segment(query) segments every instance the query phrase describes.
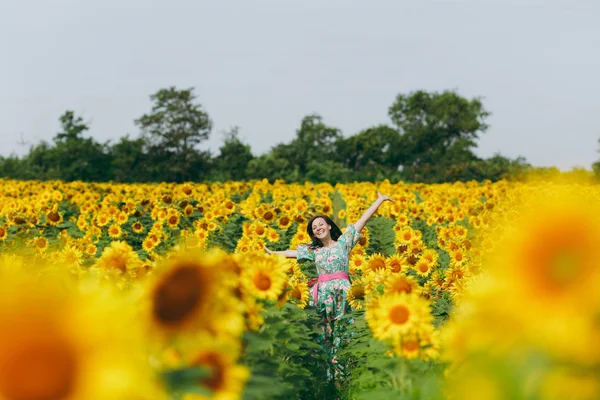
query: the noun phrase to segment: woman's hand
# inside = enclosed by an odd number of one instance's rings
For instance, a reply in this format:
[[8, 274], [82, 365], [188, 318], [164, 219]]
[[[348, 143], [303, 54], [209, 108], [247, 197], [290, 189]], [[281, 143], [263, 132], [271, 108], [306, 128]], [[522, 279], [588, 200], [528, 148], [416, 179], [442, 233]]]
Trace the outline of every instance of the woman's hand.
[[381, 202], [388, 201], [394, 202], [394, 201], [391, 197], [378, 192], [378, 200], [380, 199], [383, 201]]
[[269, 249], [265, 246], [263, 246], [266, 252], [270, 254], [274, 254], [274, 251], [273, 251]]

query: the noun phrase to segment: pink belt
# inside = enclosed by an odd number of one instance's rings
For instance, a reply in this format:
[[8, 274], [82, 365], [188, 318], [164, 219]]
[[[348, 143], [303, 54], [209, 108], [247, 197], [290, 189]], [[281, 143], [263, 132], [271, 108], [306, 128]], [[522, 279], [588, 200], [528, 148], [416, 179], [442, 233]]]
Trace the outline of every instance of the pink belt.
[[328, 281], [340, 279], [344, 279], [348, 280], [349, 276], [347, 272], [335, 272], [337, 273], [326, 274], [322, 274], [317, 277], [319, 278], [314, 278], [309, 281], [308, 286], [312, 286], [311, 291], [313, 299], [315, 304], [317, 303], [318, 295], [318, 288], [319, 284]]

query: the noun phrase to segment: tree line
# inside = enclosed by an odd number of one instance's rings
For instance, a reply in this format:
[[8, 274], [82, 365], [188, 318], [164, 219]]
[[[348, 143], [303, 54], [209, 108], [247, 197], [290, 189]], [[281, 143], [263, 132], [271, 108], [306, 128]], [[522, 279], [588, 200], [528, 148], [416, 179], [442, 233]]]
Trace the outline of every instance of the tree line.
[[326, 124], [319, 114], [310, 114], [303, 118], [294, 138], [288, 143], [276, 143], [266, 154], [254, 155], [250, 146], [242, 141], [237, 127], [227, 131], [217, 155], [201, 149], [200, 145], [210, 137], [213, 123], [204, 107], [195, 100], [194, 88], [184, 89], [170, 87], [159, 90], [150, 96], [152, 109], [134, 121], [140, 133], [135, 139], [125, 135], [115, 142], [100, 143], [93, 138], [83, 136], [89, 127], [80, 116], [69, 110], [59, 117], [61, 128], [50, 143], [43, 141], [30, 147], [27, 155], [0, 157], [0, 176], [16, 179], [58, 179], [66, 181], [167, 182], [244, 180], [267, 178], [270, 182], [281, 178], [287, 182], [330, 182], [377, 181], [382, 180], [432, 183], [475, 180], [497, 180], [514, 176], [532, 168], [522, 156], [512, 160], [499, 154], [486, 159], [476, 156], [477, 139], [489, 128], [485, 120], [490, 115], [479, 98], [467, 99], [453, 91], [435, 92], [418, 91], [398, 95], [387, 111], [392, 124], [372, 126], [346, 138], [339, 129]]

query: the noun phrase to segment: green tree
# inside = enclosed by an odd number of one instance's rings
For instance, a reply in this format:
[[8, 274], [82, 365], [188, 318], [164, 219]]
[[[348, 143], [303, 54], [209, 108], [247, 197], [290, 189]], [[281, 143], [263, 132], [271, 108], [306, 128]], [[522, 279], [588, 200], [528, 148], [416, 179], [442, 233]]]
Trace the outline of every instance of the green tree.
[[85, 138], [81, 135], [90, 128], [81, 117], [76, 117], [73, 111], [68, 110], [59, 118], [61, 125], [62, 131], [57, 133], [53, 139], [55, 146], [49, 150], [47, 156], [45, 153], [48, 149], [41, 147], [37, 149], [38, 154], [37, 164], [42, 168], [47, 168], [47, 171], [53, 171], [47, 178], [56, 178], [68, 181], [80, 180], [85, 181], [107, 181], [108, 177], [110, 158], [105, 145], [97, 142], [92, 138]]
[[261, 179], [265, 178], [272, 183], [279, 178], [290, 182], [295, 181], [299, 181], [298, 167], [293, 165], [289, 161], [277, 155], [273, 152], [271, 152], [258, 156], [249, 162], [248, 167], [248, 179]]
[[296, 133], [296, 137], [290, 144], [279, 144], [272, 149], [273, 154], [278, 158], [288, 161], [292, 166], [297, 167], [300, 180], [305, 179], [308, 171], [308, 166], [312, 161], [321, 162], [330, 159], [335, 156], [335, 143], [342, 137], [339, 129], [328, 126], [324, 124], [322, 117], [316, 114], [312, 114], [304, 117], [299, 128]]
[[0, 157], [0, 178], [23, 179], [28, 179], [27, 174], [24, 170], [24, 164], [23, 160], [19, 158], [16, 154], [12, 154], [7, 157]]
[[479, 159], [473, 153], [479, 134], [486, 131], [488, 126], [484, 121], [489, 115], [479, 99], [468, 100], [451, 91], [429, 93], [424, 91], [417, 91], [407, 95], [399, 94], [387, 112], [401, 134], [401, 151], [398, 157], [403, 160], [403, 173], [409, 179], [430, 182], [465, 178], [458, 175], [448, 173], [452, 166], [475, 162]]
[[397, 130], [385, 125], [380, 125], [363, 130], [355, 135], [337, 140], [336, 145], [336, 158], [347, 168], [355, 172], [354, 176], [356, 180], [366, 180], [370, 181], [399, 178], [400, 174], [398, 168], [402, 161], [402, 151], [400, 134]]
[[212, 170], [213, 176], [220, 180], [240, 180], [247, 179], [248, 175], [248, 168], [249, 164], [254, 158], [249, 145], [242, 142], [239, 136], [239, 127], [233, 127], [232, 129], [224, 133], [224, 142], [220, 149], [219, 155], [215, 157]]
[[143, 138], [131, 139], [127, 136], [121, 137], [119, 142], [113, 145], [110, 150], [111, 156], [111, 178], [118, 182], [142, 182], [151, 180], [152, 177], [148, 175], [147, 170], [148, 163], [147, 156], [145, 152], [145, 142]]
[[134, 122], [140, 127], [143, 138], [147, 144], [148, 162], [149, 171], [156, 180], [162, 180], [179, 182], [198, 179], [207, 176], [207, 168], [210, 157], [209, 152], [199, 150], [197, 146], [204, 141], [208, 139], [212, 128], [212, 123], [208, 114], [201, 105], [194, 102], [196, 97], [193, 93], [193, 88], [179, 90], [174, 87], [162, 89], [149, 97], [153, 103], [151, 113], [145, 114]]

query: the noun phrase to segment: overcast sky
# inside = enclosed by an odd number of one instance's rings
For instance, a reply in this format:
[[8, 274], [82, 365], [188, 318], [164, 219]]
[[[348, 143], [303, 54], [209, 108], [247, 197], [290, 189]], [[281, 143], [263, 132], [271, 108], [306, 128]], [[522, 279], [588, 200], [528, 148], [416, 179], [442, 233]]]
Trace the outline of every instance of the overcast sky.
[[274, 144], [292, 141], [304, 115], [318, 112], [327, 124], [340, 128], [346, 137], [377, 124], [390, 123], [387, 111], [397, 94], [423, 89], [430, 91], [453, 89], [466, 98], [482, 97], [484, 105], [491, 113], [489, 130], [479, 138], [477, 154], [486, 158], [497, 152], [510, 157], [523, 156], [535, 166], [557, 166], [564, 170], [577, 166], [589, 168], [600, 156], [597, 152], [600, 135], [600, 0], [467, 0], [457, 1], [349, 0], [169, 0], [0, 0], [0, 155], [24, 154], [29, 147], [18, 142], [50, 141], [59, 129], [58, 117], [69, 108], [91, 123], [89, 134], [100, 141], [115, 140], [128, 133], [135, 138], [140, 133], [132, 121], [151, 109], [149, 95], [163, 87], [194, 88], [198, 99], [215, 123], [210, 140], [202, 147], [218, 153], [223, 130], [239, 125], [241, 136], [256, 155], [267, 152]]

